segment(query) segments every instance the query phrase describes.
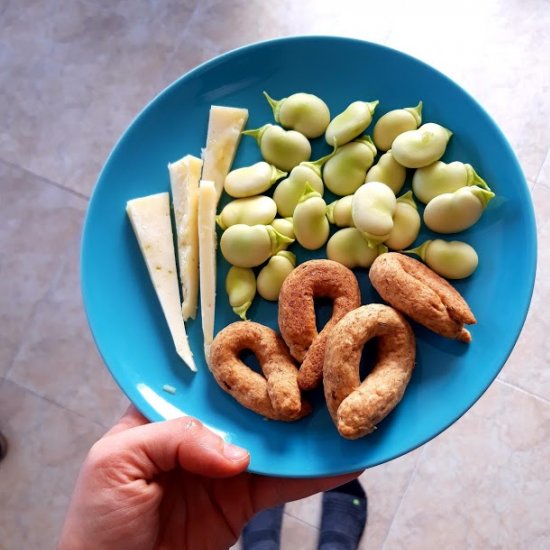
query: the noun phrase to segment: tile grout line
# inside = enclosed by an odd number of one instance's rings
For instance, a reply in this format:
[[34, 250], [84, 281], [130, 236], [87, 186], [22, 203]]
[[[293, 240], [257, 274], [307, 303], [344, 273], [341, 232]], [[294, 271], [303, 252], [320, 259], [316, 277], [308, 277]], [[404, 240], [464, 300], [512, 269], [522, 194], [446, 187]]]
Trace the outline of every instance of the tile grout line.
[[[44, 292], [42, 296], [39, 297], [33, 305], [25, 321], [24, 325], [28, 326], [35, 315], [39, 306], [47, 296], [53, 284], [53, 281], [56, 281], [60, 273], [56, 273], [48, 285]], [[10, 374], [23, 347], [24, 343], [24, 336], [21, 336], [20, 340], [16, 348], [15, 352], [11, 358], [9, 365], [5, 373], [5, 378], [13, 382], [9, 377], [9, 373]]]
[[409, 491], [413, 481], [416, 476], [420, 463], [423, 458], [427, 448], [430, 443], [431, 442], [427, 442], [424, 446], [412, 472], [408, 483], [400, 499], [397, 507], [383, 542], [380, 548], [384, 550], [385, 546], [395, 522], [404, 500]]
[[[25, 342], [23, 337], [22, 337], [12, 358], [9, 366], [3, 377], [0, 377], [0, 381], [5, 380], [10, 382], [38, 397], [50, 403], [91, 422], [106, 431], [113, 426], [108, 426], [97, 420], [90, 418], [78, 411], [68, 407], [61, 403], [28, 387], [23, 383], [13, 379], [10, 375], [13, 371], [18, 357], [22, 350]], [[48, 298], [52, 293], [60, 280], [67, 265], [71, 260], [71, 251], [69, 248], [63, 257], [58, 270], [52, 277], [43, 294], [35, 302], [25, 322], [26, 326], [30, 324], [35, 316], [38, 309]]]
[[285, 515], [303, 524], [303, 525], [308, 527], [318, 532], [320, 531], [319, 527], [315, 526], [312, 525], [304, 520], [289, 513], [285, 511], [284, 514]]
[[[194, 5], [193, 11], [187, 21], [185, 28], [181, 29], [180, 35], [178, 40], [174, 42], [172, 49], [167, 56], [164, 66], [162, 70], [162, 77], [165, 81], [168, 80], [167, 76], [167, 72], [171, 71], [178, 48], [183, 44], [185, 40], [189, 30], [193, 24], [193, 19], [197, 18], [198, 3]], [[184, 74], [180, 74], [177, 78], [180, 78]]]
[[77, 411], [70, 409], [67, 407], [44, 395], [42, 395], [31, 389], [15, 381], [3, 378], [4, 382], [6, 381], [17, 386], [24, 391], [28, 392], [35, 397], [45, 401], [48, 403], [65, 411], [75, 415], [99, 427], [103, 430], [106, 430], [105, 426], [99, 422], [88, 417]]
[[[421, 461], [423, 458], [430, 441], [424, 447], [413, 470], [406, 488], [402, 495], [383, 542], [381, 546], [381, 550], [385, 549], [387, 541], [389, 537], [404, 500], [408, 493], [416, 475]], [[522, 388], [507, 382], [500, 379], [496, 379], [497, 382], [527, 395], [544, 403], [550, 404], [550, 401], [541, 396], [532, 393]]]
[[70, 188], [64, 185], [49, 179], [15, 163], [6, 160], [0, 157], [0, 161], [7, 166], [21, 171], [32, 176], [41, 180], [45, 183], [56, 188], [69, 193], [88, 202], [90, 200], [90, 196]]
[[[537, 188], [541, 187], [547, 190], [550, 190], [550, 181], [547, 183], [546, 183], [542, 181], [538, 181], [535, 185], [531, 191], [533, 191]], [[548, 0], [549, 1], [550, 3], [550, 0]]]
[[300, 521], [305, 524], [313, 528], [318, 530], [320, 526], [314, 525], [290, 512], [287, 512], [286, 509], [284, 513], [288, 516]]
[[[45, 289], [43, 294], [36, 300], [25, 322], [25, 326], [29, 326], [39, 307], [48, 297], [57, 283], [60, 279], [64, 269], [67, 264], [70, 251], [66, 251], [65, 255], [64, 255], [60, 266], [57, 272], [53, 276]], [[21, 337], [16, 350], [11, 359], [10, 364], [5, 374], [5, 378], [15, 383], [9, 376], [24, 345], [24, 337]]]
[[539, 169], [535, 178], [535, 184], [537, 184], [544, 168], [546, 164], [546, 162], [550, 160], [550, 147], [549, 147], [543, 159], [543, 161]]
[[544, 397], [531, 392], [531, 391], [525, 389], [510, 382], [497, 378], [496, 381], [515, 390], [519, 391], [533, 398], [541, 401], [546, 404], [550, 405], [550, 400]]
[[[24, 345], [24, 339], [22, 338], [16, 351], [12, 358], [10, 365], [4, 376], [0, 380], [6, 380], [29, 392], [35, 396], [63, 409], [99, 426], [107, 431], [110, 427], [79, 412], [68, 407], [45, 395], [42, 395], [34, 390], [19, 382], [12, 379], [9, 375], [12, 371], [15, 365], [17, 359]], [[35, 315], [38, 308], [48, 297], [51, 293], [56, 284], [61, 278], [64, 268], [69, 260], [68, 257], [71, 251], [67, 251], [66, 255], [57, 273], [52, 278], [43, 295], [35, 303], [27, 319], [28, 324]]]

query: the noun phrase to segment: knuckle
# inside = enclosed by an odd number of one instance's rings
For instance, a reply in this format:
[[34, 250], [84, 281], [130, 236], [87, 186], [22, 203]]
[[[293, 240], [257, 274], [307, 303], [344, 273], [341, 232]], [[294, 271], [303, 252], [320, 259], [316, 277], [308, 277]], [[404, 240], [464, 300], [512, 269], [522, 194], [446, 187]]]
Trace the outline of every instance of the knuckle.
[[84, 463], [84, 469], [93, 475], [94, 479], [99, 480], [103, 485], [108, 486], [118, 485], [123, 481], [127, 466], [132, 462], [128, 452], [124, 449], [117, 445], [113, 445], [112, 441], [99, 440], [90, 449]]
[[99, 467], [106, 461], [107, 457], [107, 453], [105, 448], [105, 444], [103, 440], [99, 440], [93, 444], [88, 453], [86, 460], [87, 465], [94, 467]]
[[183, 429], [187, 432], [195, 431], [196, 432], [200, 431], [203, 427], [203, 424], [197, 419], [193, 417], [184, 417], [182, 420], [182, 425]]

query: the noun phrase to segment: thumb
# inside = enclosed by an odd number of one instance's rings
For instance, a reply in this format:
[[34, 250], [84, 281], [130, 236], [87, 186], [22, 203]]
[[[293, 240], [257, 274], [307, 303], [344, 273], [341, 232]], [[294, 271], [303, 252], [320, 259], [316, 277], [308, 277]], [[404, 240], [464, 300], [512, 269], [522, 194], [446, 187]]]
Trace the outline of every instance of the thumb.
[[124, 431], [107, 436], [94, 445], [90, 454], [90, 460], [102, 467], [111, 467], [118, 470], [117, 476], [124, 476], [125, 481], [140, 479], [150, 479], [162, 472], [167, 472], [179, 467], [195, 474], [211, 477], [226, 477], [235, 475], [245, 470], [248, 465], [250, 458], [247, 451], [226, 442], [196, 419], [189, 417], [175, 419], [133, 427]]

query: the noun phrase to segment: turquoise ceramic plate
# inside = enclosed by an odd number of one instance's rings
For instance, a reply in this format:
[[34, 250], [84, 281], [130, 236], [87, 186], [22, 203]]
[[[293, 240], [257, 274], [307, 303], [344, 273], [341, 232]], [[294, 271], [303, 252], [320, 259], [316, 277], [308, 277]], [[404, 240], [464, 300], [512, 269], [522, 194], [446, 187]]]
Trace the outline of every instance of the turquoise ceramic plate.
[[[101, 173], [88, 210], [82, 245], [82, 284], [85, 306], [95, 341], [114, 378], [136, 407], [152, 421], [184, 414], [193, 415], [251, 452], [250, 470], [261, 474], [288, 476], [321, 476], [352, 471], [386, 462], [421, 445], [451, 425], [473, 405], [496, 377], [514, 346], [526, 316], [534, 283], [536, 260], [536, 231], [529, 191], [513, 151], [492, 119], [468, 94], [444, 75], [408, 55], [371, 43], [335, 37], [296, 37], [255, 44], [220, 56], [191, 71], [162, 92], [138, 116], [118, 142]], [[455, 285], [468, 301], [478, 319], [470, 346], [450, 341], [415, 325], [418, 346], [417, 365], [403, 400], [372, 435], [356, 441], [343, 440], [333, 426], [320, 394], [314, 395], [315, 412], [301, 421], [289, 424], [267, 421], [242, 407], [216, 385], [204, 362], [200, 320], [187, 324], [199, 371], [193, 375], [177, 356], [126, 214], [126, 200], [170, 189], [166, 164], [188, 153], [199, 155], [205, 143], [209, 107], [213, 104], [247, 107], [250, 112], [249, 129], [272, 121], [270, 108], [261, 93], [266, 89], [275, 99], [300, 90], [317, 94], [327, 102], [334, 116], [352, 101], [380, 99], [378, 115], [394, 108], [416, 105], [419, 99], [424, 100], [424, 120], [440, 123], [455, 132], [443, 160], [470, 162], [498, 194], [478, 224], [458, 237], [476, 247], [481, 261], [473, 277]], [[218, 254], [219, 268], [216, 331], [236, 319], [227, 304], [224, 281], [228, 266]], [[276, 328], [276, 306], [257, 299], [249, 314], [252, 319]], [[247, 165], [261, 159], [253, 138], [243, 138], [234, 167]], [[364, 303], [380, 300], [371, 288], [365, 271], [357, 270]], [[325, 153], [328, 147], [316, 139], [313, 159]], [[319, 256], [295, 248], [300, 261]], [[175, 396], [163, 391], [165, 383], [176, 387]], [[327, 307], [321, 308], [320, 316], [328, 315]]]

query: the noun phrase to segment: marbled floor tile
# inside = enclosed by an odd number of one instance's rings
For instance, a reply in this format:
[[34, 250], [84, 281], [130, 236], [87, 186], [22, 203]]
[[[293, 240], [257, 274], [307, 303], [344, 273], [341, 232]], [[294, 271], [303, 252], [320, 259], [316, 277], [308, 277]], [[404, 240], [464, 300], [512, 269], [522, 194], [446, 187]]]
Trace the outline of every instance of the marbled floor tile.
[[0, 162], [0, 327], [0, 377], [7, 373], [21, 341], [26, 338], [29, 319], [35, 305], [44, 295], [59, 270], [69, 242], [78, 237], [86, 201], [54, 186], [27, 172]]
[[547, 403], [524, 392], [497, 381], [474, 408], [449, 430], [427, 445], [412, 481], [399, 509], [384, 547], [391, 550], [404, 549], [411, 550], [432, 548], [473, 549], [541, 549], [550, 547], [550, 526], [548, 522], [548, 508], [550, 504], [550, 446], [550, 407]]
[[419, 57], [446, 73], [474, 95], [502, 128], [519, 158], [528, 179], [534, 182], [550, 145], [550, 126], [546, 123], [550, 116], [550, 72], [547, 68], [547, 60], [550, 47], [550, 9], [546, 0], [490, 0], [483, 2], [468, 0], [458, 3], [449, 3], [430, 0], [423, 2], [397, 2], [399, 17], [394, 18], [387, 44]]
[[368, 519], [365, 531], [360, 543], [359, 550], [379, 550], [387, 536], [394, 517], [423, 451], [423, 447], [386, 464], [366, 470], [360, 478], [361, 482], [367, 493], [368, 499]]
[[283, 519], [281, 535], [281, 550], [316, 550], [318, 541], [319, 531], [307, 524], [285, 513]]
[[174, 48], [178, 35], [187, 24], [197, 4], [191, 1], [150, 2], [134, 0], [89, 2], [82, 0], [67, 2], [52, 0], [26, 2], [24, 10], [16, 0], [8, 0], [4, 5], [0, 35], [2, 69], [7, 85], [0, 87], [0, 116], [5, 131], [0, 133], [0, 157], [88, 195], [101, 166], [113, 144], [134, 116], [166, 83], [162, 81], [161, 75], [166, 59]]
[[343, 0], [337, 4], [312, 0], [305, 0], [298, 2], [291, 0], [282, 0], [272, 3], [267, 3], [260, 0], [210, 0], [199, 4], [194, 15], [193, 24], [187, 26], [167, 67], [167, 78], [176, 78], [187, 68], [189, 54], [194, 55], [189, 47], [190, 43], [201, 52], [199, 56], [205, 60], [221, 53], [250, 43], [284, 36], [321, 34], [349, 36], [383, 43], [391, 29], [388, 11], [381, 3], [375, 10], [353, 0]]
[[57, 540], [75, 480], [82, 461], [91, 445], [103, 434], [104, 428], [41, 398], [13, 383], [6, 380], [0, 383], [0, 428], [9, 440], [9, 453], [0, 466], [0, 547], [8, 550], [54, 548]]
[[72, 410], [106, 426], [110, 426], [127, 407], [127, 400], [118, 388], [105, 367], [97, 351], [87, 324], [81, 301], [79, 281], [79, 238], [71, 242], [62, 263], [62, 272], [57, 278], [48, 294], [39, 303], [28, 326], [28, 332], [8, 375], [9, 379]]
[[285, 513], [304, 522], [313, 527], [319, 528], [320, 524], [322, 507], [322, 494], [318, 493], [305, 498], [288, 503], [285, 506]]
[[[367, 550], [380, 548], [386, 536], [403, 494], [409, 482], [421, 452], [421, 448], [404, 456], [380, 466], [366, 470], [359, 479], [368, 495], [368, 522], [360, 544], [360, 550]], [[286, 513], [316, 528], [320, 525], [322, 502], [321, 493], [304, 499], [289, 503], [285, 507]]]
[[542, 184], [540, 179], [534, 189], [532, 195], [537, 221], [538, 245], [538, 263], [535, 287], [527, 319], [515, 348], [500, 375], [501, 379], [525, 389], [530, 392], [550, 400], [550, 340], [548, 336], [550, 332], [550, 312], [548, 308], [550, 301], [550, 188]]

